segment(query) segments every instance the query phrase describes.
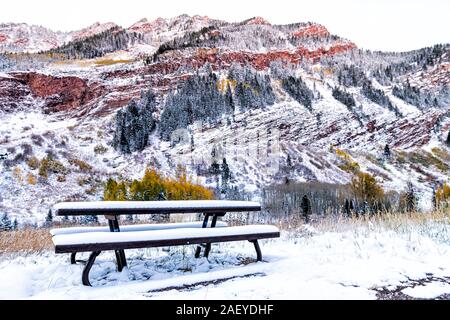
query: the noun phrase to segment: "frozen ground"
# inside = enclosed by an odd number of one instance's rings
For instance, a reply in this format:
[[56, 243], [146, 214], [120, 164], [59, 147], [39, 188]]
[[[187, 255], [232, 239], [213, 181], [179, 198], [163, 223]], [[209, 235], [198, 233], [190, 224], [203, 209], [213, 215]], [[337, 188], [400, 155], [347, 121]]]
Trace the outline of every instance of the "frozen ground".
[[372, 227], [368, 226], [340, 232], [325, 232], [309, 227], [296, 232], [284, 232], [281, 239], [262, 241], [264, 262], [255, 263], [253, 247], [250, 243], [243, 242], [215, 245], [209, 259], [193, 259], [195, 247], [127, 251], [130, 267], [121, 273], [116, 272], [112, 253], [101, 254], [91, 272], [92, 288], [81, 286], [82, 265], [70, 265], [68, 255], [56, 255], [52, 252], [12, 257], [1, 256], [0, 269], [0, 299], [218, 299], [366, 299], [389, 298], [389, 292], [400, 292], [402, 298], [448, 298], [450, 294], [450, 246], [448, 224], [431, 228], [418, 228], [414, 230], [384, 230]]

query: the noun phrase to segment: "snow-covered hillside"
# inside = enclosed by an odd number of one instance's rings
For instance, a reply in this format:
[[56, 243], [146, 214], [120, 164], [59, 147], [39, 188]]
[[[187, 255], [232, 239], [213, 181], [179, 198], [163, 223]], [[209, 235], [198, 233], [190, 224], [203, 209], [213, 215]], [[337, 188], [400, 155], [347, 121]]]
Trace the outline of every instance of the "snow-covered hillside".
[[[314, 23], [273, 25], [259, 17], [236, 23], [229, 23], [198, 16], [183, 15], [172, 19], [142, 20], [127, 29], [122, 29], [112, 23], [92, 25], [51, 46], [33, 49], [1, 47], [0, 51], [28, 51], [55, 50], [39, 54], [0, 55], [0, 168], [0, 211], [24, 223], [41, 223], [51, 205], [58, 201], [101, 199], [104, 182], [108, 177], [134, 179], [142, 176], [147, 165], [173, 176], [177, 164], [182, 164], [195, 179], [211, 188], [217, 185], [217, 178], [208, 173], [213, 151], [219, 163], [225, 157], [231, 172], [233, 186], [258, 198], [262, 188], [270, 184], [291, 181], [307, 181], [346, 184], [354, 174], [349, 164], [373, 175], [386, 191], [403, 191], [410, 180], [420, 197], [419, 208], [426, 210], [432, 207], [432, 189], [449, 180], [450, 155], [447, 139], [450, 128], [449, 97], [449, 45], [444, 45], [403, 53], [383, 53], [358, 50], [352, 42], [329, 33], [325, 27]], [[155, 124], [144, 149], [125, 155], [111, 144], [116, 133], [116, 112], [150, 89], [156, 94], [156, 107], [151, 116]], [[173, 115], [167, 116], [168, 96], [182, 92], [187, 80], [206, 74], [212, 70], [217, 91], [224, 95], [229, 92], [227, 109], [221, 109], [193, 88], [189, 95], [198, 97], [198, 105], [192, 106], [192, 101], [182, 97], [177, 100], [187, 104], [172, 104]], [[29, 30], [27, 43], [47, 43], [40, 38], [49, 32], [36, 32], [23, 25], [2, 25], [0, 42]], [[50, 155], [56, 168], [45, 177], [39, 171], [39, 163]], [[205, 116], [198, 112], [193, 116], [188, 112], [201, 104], [205, 106]], [[164, 138], [162, 129], [170, 135], [185, 143], [173, 143]], [[385, 160], [383, 150], [388, 144], [393, 156]], [[167, 126], [180, 123], [180, 132]], [[61, 52], [70, 56], [87, 58], [67, 59]], [[71, 47], [70, 40], [79, 41]], [[97, 48], [102, 43], [108, 48]]]

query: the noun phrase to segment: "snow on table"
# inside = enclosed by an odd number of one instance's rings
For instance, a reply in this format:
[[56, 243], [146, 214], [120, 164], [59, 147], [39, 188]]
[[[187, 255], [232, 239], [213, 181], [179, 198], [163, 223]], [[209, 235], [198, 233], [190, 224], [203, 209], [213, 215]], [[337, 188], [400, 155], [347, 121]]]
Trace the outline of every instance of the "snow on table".
[[55, 246], [61, 246], [87, 244], [114, 243], [146, 241], [169, 240], [192, 238], [216, 237], [238, 235], [263, 234], [277, 233], [280, 231], [277, 227], [269, 225], [248, 225], [246, 226], [241, 226], [222, 228], [191, 228], [175, 229], [129, 232], [101, 232], [85, 233], [65, 234], [55, 235], [52, 239]]
[[[146, 231], [155, 230], [177, 229], [184, 228], [200, 228], [203, 226], [203, 222], [188, 222], [184, 223], [175, 223], [153, 224], [146, 224], [128, 225], [120, 226], [120, 232]], [[106, 226], [101, 226], [97, 227], [79, 227], [61, 228], [57, 228], [50, 230], [52, 236], [63, 234], [85, 233], [102, 232], [110, 232], [110, 228]], [[229, 225], [225, 222], [217, 221], [215, 227], [226, 227]], [[207, 228], [211, 226], [211, 222], [208, 222]]]
[[101, 213], [102, 214], [123, 214], [133, 212], [134, 214], [165, 213], [187, 213], [202, 212], [261, 211], [261, 206], [258, 202], [242, 201], [214, 200], [189, 200], [187, 201], [182, 200], [178, 201], [112, 201], [90, 202], [65, 202], [59, 203], [53, 206], [53, 211], [55, 215], [81, 215]]

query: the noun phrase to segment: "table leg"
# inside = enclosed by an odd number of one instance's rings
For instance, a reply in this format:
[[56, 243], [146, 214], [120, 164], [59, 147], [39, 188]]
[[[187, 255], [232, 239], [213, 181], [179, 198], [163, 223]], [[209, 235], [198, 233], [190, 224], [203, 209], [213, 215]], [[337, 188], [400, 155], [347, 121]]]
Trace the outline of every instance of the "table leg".
[[[118, 268], [119, 273], [120, 272], [124, 269], [123, 268], [127, 266], [127, 263], [125, 254], [124, 250], [115, 250], [116, 259]], [[109, 226], [111, 232], [120, 232], [120, 229], [118, 221], [117, 216], [114, 216], [113, 220], [109, 217], [107, 217]]]
[[[207, 243], [205, 248], [204, 257], [208, 258], [211, 248], [211, 243]], [[211, 228], [215, 228], [216, 226], [218, 216], [216, 213], [213, 217], [211, 224]]]
[[[207, 228], [208, 222], [210, 215], [208, 214], [204, 214], [204, 219], [203, 223], [202, 228]], [[201, 245], [197, 246], [195, 254], [195, 258], [199, 258], [200, 257], [201, 249]]]

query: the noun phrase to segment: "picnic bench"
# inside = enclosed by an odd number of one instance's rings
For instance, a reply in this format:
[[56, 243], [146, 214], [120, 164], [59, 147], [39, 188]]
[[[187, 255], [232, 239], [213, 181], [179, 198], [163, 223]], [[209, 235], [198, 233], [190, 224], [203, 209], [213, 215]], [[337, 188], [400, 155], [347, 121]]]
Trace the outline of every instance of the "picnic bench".
[[[258, 262], [262, 260], [262, 255], [258, 240], [279, 237], [280, 233], [277, 227], [269, 225], [251, 225], [230, 227], [224, 222], [217, 219], [231, 212], [240, 212], [261, 211], [260, 204], [256, 202], [240, 201], [206, 200], [192, 200], [190, 201], [115, 201], [93, 202], [65, 202], [54, 205], [51, 212], [56, 216], [84, 216], [89, 215], [104, 216], [108, 222], [108, 227], [98, 226], [74, 227], [54, 229], [50, 231], [55, 248], [56, 254], [71, 253], [71, 264], [79, 262], [85, 263], [82, 275], [82, 283], [87, 286], [91, 286], [89, 279], [89, 273], [98, 255], [103, 251], [115, 251], [117, 266], [119, 273], [127, 264], [124, 250], [131, 249], [185, 245], [198, 245], [195, 252], [195, 257], [199, 258], [203, 248], [205, 257], [209, 256], [212, 243], [236, 241], [248, 241], [254, 244]], [[176, 223], [152, 224], [140, 224], [119, 226], [120, 215], [185, 214], [199, 213], [200, 212], [204, 216], [203, 221]], [[87, 252], [91, 253], [87, 261], [76, 260], [76, 253]]]

